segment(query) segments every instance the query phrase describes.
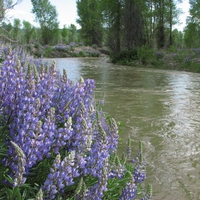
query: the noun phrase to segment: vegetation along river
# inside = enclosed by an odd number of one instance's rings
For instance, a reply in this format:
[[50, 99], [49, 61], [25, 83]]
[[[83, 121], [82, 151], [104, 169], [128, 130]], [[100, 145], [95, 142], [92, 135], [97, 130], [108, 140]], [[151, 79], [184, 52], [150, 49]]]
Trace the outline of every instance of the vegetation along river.
[[67, 71], [69, 79], [76, 81], [82, 76], [84, 79], [89, 78], [96, 80], [95, 98], [100, 99], [104, 99], [105, 103], [103, 110], [117, 121], [123, 123], [122, 132], [122, 142], [120, 152], [125, 151], [126, 147], [126, 139], [129, 135], [132, 139], [133, 153], [136, 153], [138, 146], [138, 141], [142, 140], [144, 144], [144, 158], [147, 163], [147, 178], [146, 182], [152, 183], [153, 187], [153, 200], [195, 200], [200, 199], [200, 103], [200, 74], [191, 73], [176, 71], [158, 70], [115, 65], [106, 62], [105, 58], [69, 58], [65, 59], [55, 59], [57, 67], [61, 72], [64, 67]]

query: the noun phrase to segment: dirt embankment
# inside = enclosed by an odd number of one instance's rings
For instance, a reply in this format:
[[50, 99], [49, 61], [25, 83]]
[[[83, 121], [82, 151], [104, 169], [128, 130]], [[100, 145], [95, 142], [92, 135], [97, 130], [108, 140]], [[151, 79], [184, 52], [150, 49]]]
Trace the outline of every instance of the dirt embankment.
[[39, 44], [35, 44], [33, 45], [28, 45], [27, 48], [31, 55], [34, 55], [35, 57], [52, 58], [58, 58], [77, 57], [99, 57], [104, 56], [109, 54], [109, 52], [107, 49], [103, 48], [93, 47], [89, 46], [75, 45], [66, 45], [62, 44], [54, 46], [43, 46]]

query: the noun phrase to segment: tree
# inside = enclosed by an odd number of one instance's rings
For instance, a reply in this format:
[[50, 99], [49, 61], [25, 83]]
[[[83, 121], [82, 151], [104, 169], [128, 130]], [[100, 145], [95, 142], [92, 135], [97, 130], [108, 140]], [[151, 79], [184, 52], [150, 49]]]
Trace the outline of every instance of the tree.
[[191, 18], [190, 17], [190, 21], [191, 21], [195, 23], [199, 23], [200, 17], [200, 1], [198, 0], [189, 0], [190, 8], [189, 10]]
[[142, 11], [144, 22], [145, 27], [144, 29], [145, 37], [147, 42], [151, 47], [155, 47], [160, 48], [167, 47], [174, 44], [173, 37], [173, 27], [177, 22], [178, 24], [178, 19], [179, 15], [181, 12], [177, 7], [178, 4], [182, 2], [182, 0], [147, 0], [145, 4], [146, 4], [146, 8], [144, 5]]
[[80, 32], [81, 36], [86, 44], [89, 45], [97, 44], [95, 45], [100, 46], [102, 45], [103, 31], [103, 17], [102, 12], [101, 1], [99, 0], [78, 0], [77, 3], [77, 11], [79, 18], [77, 19], [77, 23], [80, 24], [81, 27]]
[[143, 15], [142, 11], [144, 10], [144, 1], [132, 0], [127, 0], [125, 1], [124, 14], [124, 32], [125, 48], [129, 50], [132, 50], [138, 47], [140, 47], [144, 45], [145, 44], [144, 35], [144, 24]]
[[159, 0], [156, 4], [156, 8], [158, 11], [158, 17], [157, 32], [156, 36], [157, 40], [157, 44], [158, 48], [163, 48], [165, 45], [165, 26], [164, 15], [165, 11], [164, 0]]
[[67, 42], [68, 30], [65, 24], [62, 30], [61, 29], [62, 42], [66, 43]]
[[78, 35], [76, 26], [74, 24], [70, 24], [70, 26], [68, 28], [68, 38], [69, 42], [68, 40], [69, 44], [70, 42], [74, 42], [77, 43], [78, 41]]
[[117, 0], [111, 0], [109, 1], [105, 0], [103, 1], [104, 9], [103, 11], [104, 15], [104, 25], [107, 30], [107, 40], [106, 42], [111, 52], [112, 56], [116, 56], [120, 53], [121, 49], [122, 33], [122, 27], [123, 23], [122, 16], [122, 2]]
[[15, 6], [21, 2], [23, 1], [21, 0], [0, 0], [0, 37], [4, 39], [4, 40], [15, 42], [15, 41], [11, 39], [11, 36], [9, 36], [9, 32], [7, 32], [5, 26], [4, 27], [5, 23], [3, 22], [5, 22], [7, 18], [6, 17], [6, 13], [10, 11], [9, 10], [13, 9]]
[[29, 44], [32, 36], [35, 29], [29, 22], [24, 20], [23, 22], [23, 26], [24, 34], [25, 42]]
[[41, 30], [42, 43], [45, 44], [49, 44], [56, 43], [58, 39], [59, 29], [58, 30], [59, 25], [57, 17], [58, 17], [58, 15], [55, 6], [51, 5], [51, 3], [47, 0], [39, 0], [41, 1], [35, 0], [31, 0], [33, 8], [32, 7], [32, 11], [35, 15], [35, 18], [36, 22], [39, 22]]
[[167, 1], [166, 2], [166, 23], [168, 24], [169, 28], [169, 38], [168, 45], [170, 46], [174, 44], [173, 37], [173, 25], [175, 25], [177, 23], [179, 14], [181, 13], [180, 10], [179, 10], [176, 8], [177, 4], [182, 2], [182, 0], [169, 0]]
[[177, 29], [174, 29], [172, 32], [173, 45], [178, 48], [182, 48], [183, 46], [183, 40], [184, 36], [182, 31], [178, 31]]
[[190, 7], [189, 11], [190, 15], [187, 19], [187, 25], [185, 29], [185, 36], [184, 40], [187, 47], [199, 47], [200, 43], [200, 37], [199, 39], [200, 31], [200, 22], [199, 24], [200, 18], [200, 1], [198, 0], [189, 0], [190, 6]]
[[22, 2], [22, 0], [14, 0], [16, 1], [10, 0], [0, 0], [0, 22], [2, 22], [5, 18], [7, 16], [5, 16], [7, 12], [11, 9], [12, 9], [18, 4]]
[[21, 21], [18, 19], [14, 19], [13, 30], [13, 36], [14, 40], [19, 41], [20, 29], [21, 25]]
[[198, 24], [189, 20], [192, 20], [189, 18], [187, 25], [184, 31], [184, 41], [187, 47], [191, 48], [194, 47], [199, 47], [200, 43], [200, 37], [199, 39], [200, 32], [200, 28], [199, 24]]

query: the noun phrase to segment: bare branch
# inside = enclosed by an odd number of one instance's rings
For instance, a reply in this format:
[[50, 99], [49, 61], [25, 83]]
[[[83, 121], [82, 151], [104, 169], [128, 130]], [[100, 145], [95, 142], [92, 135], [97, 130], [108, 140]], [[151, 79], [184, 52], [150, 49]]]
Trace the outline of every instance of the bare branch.
[[16, 43], [20, 41], [19, 40], [15, 41], [17, 40], [13, 40], [9, 38], [4, 35], [0, 35], [0, 39], [1, 38], [8, 40], [10, 42]]
[[5, 16], [6, 11], [8, 11], [12, 9], [15, 9], [13, 8], [24, 0], [14, 0], [16, 1], [10, 0], [12, 1], [6, 0], [0, 0], [0, 21], [4, 21], [2, 20], [6, 17]]

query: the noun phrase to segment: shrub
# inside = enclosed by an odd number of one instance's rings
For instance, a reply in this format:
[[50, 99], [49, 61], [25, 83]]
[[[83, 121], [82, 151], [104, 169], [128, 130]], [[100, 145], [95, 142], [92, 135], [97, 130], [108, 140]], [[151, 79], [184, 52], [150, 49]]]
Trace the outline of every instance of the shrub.
[[53, 50], [54, 49], [50, 46], [48, 46], [45, 48], [44, 57], [50, 57], [51, 54]]
[[79, 57], [85, 57], [86, 55], [84, 51], [79, 51], [78, 54]]
[[92, 48], [97, 49], [98, 46], [95, 44], [94, 45], [93, 43]]
[[127, 62], [129, 63], [133, 61], [138, 59], [137, 50], [138, 49], [134, 49], [132, 50], [124, 50], [119, 53], [115, 55], [111, 55], [112, 62], [115, 63], [119, 62], [123, 64], [123, 63], [127, 63]]
[[152, 48], [150, 48], [146, 45], [143, 46], [139, 48], [138, 47], [137, 54], [138, 58], [143, 65], [145, 65], [149, 63], [153, 60], [155, 60], [156, 56], [155, 58], [155, 54]]
[[168, 52], [171, 53], [176, 53], [178, 51], [176, 46], [172, 45], [170, 47], [169, 45]]
[[156, 60], [160, 60], [164, 58], [164, 53], [162, 52], [155, 52], [154, 55], [155, 53]]
[[63, 75], [59, 74], [55, 67], [55, 63], [51, 66], [37, 65], [22, 65], [13, 51], [8, 50], [0, 72], [0, 157], [1, 161], [0, 168], [1, 172], [0, 179], [0, 199], [14, 199], [18, 200], [34, 198], [39, 200], [64, 199], [84, 200], [119, 199], [134, 199], [138, 195], [143, 199], [151, 199], [151, 185], [145, 194], [141, 195], [143, 191], [141, 184], [146, 177], [145, 164], [142, 159], [142, 142], [139, 143], [139, 152], [136, 158], [135, 164], [131, 161], [130, 165], [127, 161], [131, 159], [131, 141], [128, 142], [127, 153], [120, 162], [117, 154], [118, 138], [118, 127], [114, 119], [105, 116], [103, 111], [97, 109], [93, 97], [93, 93], [95, 86], [95, 81], [90, 79], [84, 80], [80, 77], [80, 81], [75, 84], [68, 79], [65, 70]]

